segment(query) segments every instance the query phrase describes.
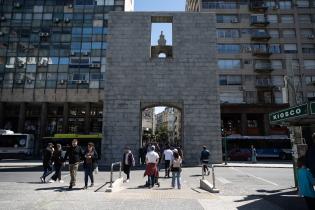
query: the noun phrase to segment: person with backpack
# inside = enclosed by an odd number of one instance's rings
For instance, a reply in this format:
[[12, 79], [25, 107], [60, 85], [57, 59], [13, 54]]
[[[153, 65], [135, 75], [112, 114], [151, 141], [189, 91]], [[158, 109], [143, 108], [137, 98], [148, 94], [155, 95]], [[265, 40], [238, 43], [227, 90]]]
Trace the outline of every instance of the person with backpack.
[[130, 171], [132, 166], [135, 166], [135, 161], [134, 156], [131, 151], [129, 147], [125, 147], [124, 153], [123, 156], [122, 164], [124, 173], [127, 175], [127, 180], [126, 178], [125, 182], [129, 182], [130, 178]]
[[208, 166], [209, 162], [210, 153], [207, 149], [206, 146], [203, 146], [203, 149], [201, 153], [200, 159], [203, 169], [203, 173], [209, 175], [210, 173]]
[[175, 182], [176, 180], [177, 184], [178, 189], [181, 189], [181, 174], [182, 168], [181, 170], [182, 159], [179, 154], [178, 151], [174, 151], [173, 154], [173, 158], [171, 162], [170, 169], [172, 173], [172, 184], [171, 184], [174, 189], [175, 187]]

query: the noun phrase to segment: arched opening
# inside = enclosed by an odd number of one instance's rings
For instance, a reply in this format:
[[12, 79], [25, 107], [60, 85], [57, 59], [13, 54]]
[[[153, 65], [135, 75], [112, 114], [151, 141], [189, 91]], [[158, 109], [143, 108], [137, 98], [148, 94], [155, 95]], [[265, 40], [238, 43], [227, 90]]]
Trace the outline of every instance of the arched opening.
[[158, 56], [158, 58], [166, 58], [166, 53], [160, 53]]
[[141, 110], [142, 111], [141, 126], [141, 134], [140, 145], [144, 148], [149, 144], [155, 144], [159, 146], [161, 150], [168, 144], [173, 148], [177, 148], [182, 146], [182, 114], [181, 109], [175, 107], [169, 106], [155, 106], [151, 107], [147, 107]]

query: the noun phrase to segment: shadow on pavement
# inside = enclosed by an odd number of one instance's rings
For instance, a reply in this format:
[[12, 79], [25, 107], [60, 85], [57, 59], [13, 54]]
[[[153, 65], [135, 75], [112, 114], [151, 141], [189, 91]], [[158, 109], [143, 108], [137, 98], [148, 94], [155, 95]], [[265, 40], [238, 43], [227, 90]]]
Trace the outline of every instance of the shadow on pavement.
[[[236, 209], [243, 210], [262, 209], [266, 209], [261, 207], [265, 206], [264, 205], [266, 201], [272, 204], [277, 206], [282, 209], [287, 210], [307, 210], [307, 208], [305, 202], [303, 198], [297, 196], [297, 191], [293, 188], [286, 188], [288, 189], [272, 190], [270, 191], [262, 189], [261, 190], [257, 190], [258, 193], [271, 193], [269, 194], [255, 194], [246, 196], [244, 199], [235, 201], [236, 202], [253, 201], [253, 202], [242, 205]], [[284, 192], [282, 191], [287, 190]]]
[[43, 191], [47, 190], [51, 191], [60, 192], [67, 191], [81, 190], [81, 188], [74, 188], [70, 190], [68, 188], [68, 186], [60, 186], [56, 187], [52, 187], [38, 188], [34, 190], [37, 191]]
[[203, 175], [199, 174], [194, 174], [196, 175], [190, 175], [190, 177], [201, 177]]
[[41, 184], [39, 185], [47, 184], [42, 182], [38, 181], [40, 182], [17, 182], [15, 183], [28, 184]]

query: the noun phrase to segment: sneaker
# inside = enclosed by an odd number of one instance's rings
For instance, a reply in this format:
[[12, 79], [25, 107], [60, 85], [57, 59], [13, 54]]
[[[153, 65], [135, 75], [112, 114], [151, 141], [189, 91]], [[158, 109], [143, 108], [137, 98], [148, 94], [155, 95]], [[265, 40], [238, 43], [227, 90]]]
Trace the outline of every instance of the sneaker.
[[90, 187], [94, 187], [94, 186], [93, 182], [90, 186]]
[[84, 185], [83, 190], [87, 190], [87, 186], [85, 186]]
[[64, 183], [64, 181], [63, 180], [59, 180], [59, 183]]
[[40, 177], [41, 182], [44, 183], [45, 181], [43, 177]]
[[73, 187], [71, 184], [68, 189], [72, 189]]
[[126, 183], [129, 183], [130, 180], [128, 179], [127, 178]]
[[210, 175], [210, 171], [208, 171], [207, 173], [208, 177]]
[[49, 179], [49, 183], [54, 183], [55, 181], [51, 179], [50, 181]]

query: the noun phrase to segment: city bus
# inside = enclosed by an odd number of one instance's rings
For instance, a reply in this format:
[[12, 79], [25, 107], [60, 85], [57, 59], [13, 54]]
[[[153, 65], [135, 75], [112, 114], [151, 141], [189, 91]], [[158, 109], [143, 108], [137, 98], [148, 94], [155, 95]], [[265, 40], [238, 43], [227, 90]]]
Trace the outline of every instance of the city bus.
[[73, 139], [77, 139], [78, 141], [78, 145], [82, 147], [83, 150], [86, 150], [88, 142], [89, 143], [90, 142], [94, 143], [96, 151], [97, 151], [99, 159], [101, 158], [101, 149], [102, 135], [100, 134], [55, 134], [54, 136], [50, 137], [44, 137], [41, 142], [41, 149], [45, 149], [48, 143], [53, 143], [54, 145], [59, 144], [61, 144], [64, 151], [66, 151], [71, 145]]
[[34, 135], [30, 134], [25, 134], [15, 133], [11, 132], [13, 131], [1, 130], [0, 135], [0, 159], [28, 159], [32, 157], [34, 150]]
[[[252, 144], [255, 147], [258, 158], [275, 158], [279, 159], [284, 160], [292, 158], [292, 146], [290, 140], [287, 136], [283, 135], [258, 136], [250, 136], [232, 135], [227, 137], [226, 136], [228, 155], [228, 159], [233, 160], [250, 160], [251, 153], [250, 150]], [[224, 137], [223, 139], [223, 152], [224, 150]]]

